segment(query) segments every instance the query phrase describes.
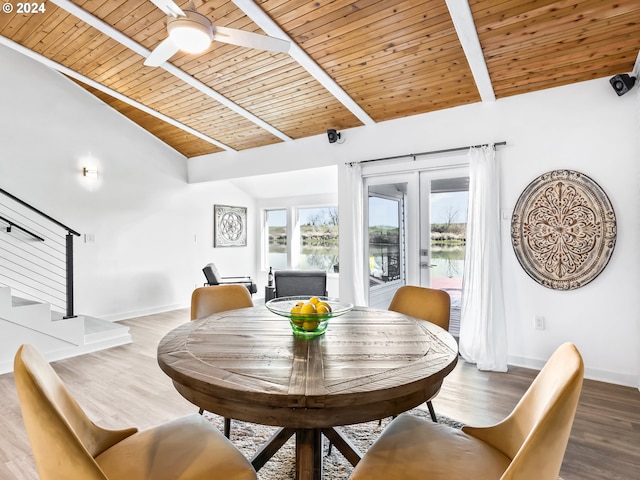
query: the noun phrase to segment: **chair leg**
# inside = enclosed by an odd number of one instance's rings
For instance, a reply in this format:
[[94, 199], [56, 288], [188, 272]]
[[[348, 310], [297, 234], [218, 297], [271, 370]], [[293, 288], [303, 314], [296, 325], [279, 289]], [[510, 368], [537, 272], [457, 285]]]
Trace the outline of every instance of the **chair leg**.
[[226, 438], [230, 438], [231, 420], [230, 418], [226, 418], [225, 416], [224, 421], [224, 435]]
[[432, 420], [434, 423], [438, 423], [437, 417], [436, 415], [431, 401], [428, 401], [427, 404], [428, 409]]
[[[231, 420], [231, 419], [225, 417], [224, 420], [224, 435], [226, 438], [230, 438]], [[202, 415], [205, 409], [201, 408], [199, 410], [199, 414]]]

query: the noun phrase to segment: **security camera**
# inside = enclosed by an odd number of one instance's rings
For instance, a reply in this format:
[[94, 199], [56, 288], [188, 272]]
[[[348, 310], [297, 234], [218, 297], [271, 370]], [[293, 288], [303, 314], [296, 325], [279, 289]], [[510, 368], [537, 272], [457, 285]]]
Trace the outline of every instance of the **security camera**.
[[610, 79], [610, 83], [618, 96], [621, 96], [628, 92], [634, 85], [636, 81], [636, 77], [631, 76], [627, 74], [620, 74], [616, 75]]
[[338, 141], [341, 137], [341, 134], [334, 129], [328, 129], [327, 132], [328, 139], [329, 143], [334, 143]]

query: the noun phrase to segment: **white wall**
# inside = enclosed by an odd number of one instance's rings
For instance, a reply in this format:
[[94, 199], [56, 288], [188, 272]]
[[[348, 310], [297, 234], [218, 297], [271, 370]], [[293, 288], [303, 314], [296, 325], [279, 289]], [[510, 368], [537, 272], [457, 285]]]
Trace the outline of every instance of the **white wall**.
[[[640, 258], [637, 247], [640, 230], [636, 212], [640, 202], [638, 186], [640, 173], [638, 135], [637, 99], [631, 94], [618, 98], [610, 87], [607, 78], [574, 86], [527, 96], [528, 108], [517, 97], [505, 102], [506, 118], [505, 128], [512, 148], [505, 149], [503, 165], [502, 200], [504, 208], [511, 212], [522, 190], [540, 174], [553, 169], [564, 168], [580, 171], [594, 179], [608, 195], [616, 212], [618, 231], [616, 247], [608, 266], [593, 282], [579, 289], [568, 292], [555, 291], [540, 286], [528, 277], [516, 260], [509, 239], [509, 222], [503, 222], [505, 290], [509, 330], [509, 352], [514, 363], [530, 365], [540, 364], [561, 341], [570, 340], [576, 343], [585, 358], [586, 374], [591, 378], [638, 386], [639, 374], [640, 317], [636, 292], [640, 284]], [[543, 331], [533, 330], [533, 319], [536, 314], [545, 315], [547, 328]]]
[[[187, 306], [194, 286], [203, 284], [202, 265], [214, 261], [223, 275], [255, 273], [255, 246], [213, 249], [213, 204], [248, 206], [249, 239], [254, 238], [254, 198], [228, 181], [195, 185], [187, 184], [186, 159], [61, 75], [5, 47], [0, 48], [0, 187], [24, 200], [83, 234], [89, 233], [95, 235], [95, 243], [84, 243], [83, 239], [75, 239], [75, 312], [112, 320]], [[81, 175], [82, 166], [97, 165], [100, 174], [93, 183]]]
[[[193, 182], [264, 172], [267, 167], [274, 172], [337, 164], [340, 177], [341, 241], [357, 233], [348, 212], [352, 199], [347, 196], [344, 175], [346, 162], [504, 140], [509, 144], [499, 148], [503, 179], [501, 185], [502, 207], [509, 216], [522, 190], [535, 178], [546, 171], [563, 168], [581, 171], [595, 180], [608, 195], [616, 211], [618, 226], [617, 245], [608, 266], [601, 275], [585, 287], [569, 292], [554, 291], [538, 285], [520, 268], [511, 246], [508, 220], [503, 222], [503, 263], [510, 359], [511, 364], [539, 367], [561, 342], [574, 341], [584, 355], [588, 377], [633, 386], [640, 385], [640, 328], [637, 292], [640, 286], [638, 243], [640, 228], [638, 220], [640, 161], [638, 95], [617, 96], [604, 78], [583, 83], [500, 100], [491, 104], [476, 104], [409, 118], [343, 131], [344, 144], [329, 144], [324, 135], [250, 151], [218, 154], [189, 160], [189, 179]], [[341, 268], [340, 280], [341, 294], [348, 292], [353, 273]], [[537, 332], [533, 326], [534, 315], [545, 315], [547, 329]], [[213, 159], [219, 159], [221, 168], [213, 170], [206, 165]]]

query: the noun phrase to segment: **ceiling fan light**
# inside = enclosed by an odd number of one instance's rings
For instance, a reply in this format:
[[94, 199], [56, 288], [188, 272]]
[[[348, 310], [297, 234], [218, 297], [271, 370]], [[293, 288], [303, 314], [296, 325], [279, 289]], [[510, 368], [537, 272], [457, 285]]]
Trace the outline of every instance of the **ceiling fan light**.
[[206, 50], [209, 46], [211, 42], [211, 38], [207, 33], [195, 28], [188, 26], [173, 28], [170, 33], [170, 37], [181, 50], [190, 53], [200, 53]]
[[193, 11], [184, 11], [185, 16], [170, 19], [167, 26], [170, 37], [175, 44], [179, 49], [188, 53], [200, 53], [207, 49], [213, 40], [213, 34], [210, 20], [205, 16]]

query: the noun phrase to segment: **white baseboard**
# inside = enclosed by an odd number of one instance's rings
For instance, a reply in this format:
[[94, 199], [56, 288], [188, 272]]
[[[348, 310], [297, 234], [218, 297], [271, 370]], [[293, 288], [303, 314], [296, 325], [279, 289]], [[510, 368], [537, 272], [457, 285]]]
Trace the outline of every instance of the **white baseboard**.
[[[620, 385], [637, 388], [640, 390], [640, 378], [633, 374], [628, 374], [592, 368], [585, 366], [585, 378], [587, 379]], [[515, 356], [509, 356], [508, 363], [510, 365], [538, 370], [542, 368], [546, 362], [546, 360]]]
[[[186, 308], [190, 308], [190, 304], [176, 304], [172, 305], [167, 305], [132, 311], [112, 314], [110, 315], [92, 315], [107, 321], [114, 322], [131, 319], [138, 317], [166, 312]], [[254, 305], [262, 305], [265, 301], [264, 296], [254, 295], [252, 298]]]
[[93, 315], [107, 321], [114, 322], [160, 313], [186, 308], [190, 308], [190, 305], [186, 304], [182, 305], [178, 304], [167, 305], [132, 311], [117, 313], [109, 315]]

